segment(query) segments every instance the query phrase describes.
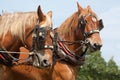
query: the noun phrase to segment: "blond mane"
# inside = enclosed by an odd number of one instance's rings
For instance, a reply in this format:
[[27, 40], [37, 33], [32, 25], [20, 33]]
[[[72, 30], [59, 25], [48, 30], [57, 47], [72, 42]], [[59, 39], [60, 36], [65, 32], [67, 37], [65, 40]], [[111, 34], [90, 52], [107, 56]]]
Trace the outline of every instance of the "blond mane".
[[15, 13], [5, 13], [1, 16], [0, 17], [0, 37], [2, 37], [4, 41], [4, 39], [5, 35], [9, 32], [10, 32], [12, 36], [17, 36], [23, 41], [24, 40], [25, 30], [26, 27], [32, 27], [35, 23], [37, 15], [36, 12], [23, 12], [25, 13], [21, 12], [17, 13], [19, 12]]
[[64, 35], [64, 34], [68, 34], [71, 30], [72, 28], [77, 27], [78, 23], [78, 12], [75, 12], [75, 13], [64, 21], [65, 22], [61, 24], [58, 28], [58, 30], [59, 34]]

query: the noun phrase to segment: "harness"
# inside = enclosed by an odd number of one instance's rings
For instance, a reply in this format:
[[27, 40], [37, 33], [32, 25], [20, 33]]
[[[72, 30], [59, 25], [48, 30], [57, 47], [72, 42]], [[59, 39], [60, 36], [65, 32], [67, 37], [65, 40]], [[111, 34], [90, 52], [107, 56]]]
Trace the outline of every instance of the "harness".
[[[26, 64], [30, 65], [32, 64], [31, 59], [31, 58], [34, 59], [34, 58], [38, 60], [39, 62], [38, 54], [37, 54], [40, 50], [45, 49], [51, 49], [53, 52], [53, 64], [57, 61], [63, 61], [68, 62], [74, 65], [82, 65], [84, 63], [85, 59], [85, 55], [87, 51], [88, 47], [85, 45], [89, 42], [86, 41], [86, 38], [90, 35], [95, 33], [99, 33], [100, 30], [104, 27], [102, 21], [103, 20], [99, 20], [99, 28], [95, 30], [91, 30], [90, 32], [83, 32], [85, 31], [85, 27], [87, 23], [86, 22], [83, 16], [81, 16], [81, 17], [78, 24], [80, 29], [82, 33], [84, 38], [82, 40], [74, 41], [69, 41], [63, 40], [57, 32], [57, 30], [54, 30], [54, 32], [52, 32], [52, 29], [50, 33], [52, 41], [52, 45], [48, 45], [44, 44], [45, 40], [47, 39], [46, 36], [47, 32], [46, 31], [46, 27], [42, 27], [42, 28], [38, 25], [36, 25], [34, 29], [31, 31], [30, 32], [27, 36], [27, 37], [31, 34], [33, 33], [32, 40], [33, 38], [32, 45], [32, 49], [30, 50], [29, 57], [26, 59], [22, 59], [25, 60], [26, 60], [26, 62], [20, 63], [18, 63], [19, 59], [18, 59], [14, 57], [9, 53], [13, 53], [18, 54], [21, 52], [9, 52], [6, 50], [2, 48], [0, 48], [0, 63], [5, 64], [3, 65], [11, 66], [21, 64]], [[73, 51], [72, 51], [66, 46], [69, 45], [73, 45], [75, 44], [79, 44], [80, 46]], [[81, 55], [76, 55], [76, 52], [81, 49], [85, 49], [83, 50]], [[17, 63], [18, 64], [13, 64], [13, 63]], [[3, 54], [6, 53], [8, 54]], [[24, 53], [27, 54], [29, 53]], [[41, 43], [43, 44], [40, 44]]]
[[[85, 44], [89, 44], [88, 43], [86, 39], [89, 35], [96, 33], [100, 33], [98, 32], [104, 27], [102, 22], [102, 18], [100, 21], [99, 19], [99, 26], [98, 27], [100, 28], [93, 30], [92, 30], [88, 32], [83, 32], [85, 31], [85, 27], [87, 23], [86, 22], [83, 16], [81, 16], [81, 19], [80, 17], [78, 25], [83, 35], [83, 39], [82, 40], [74, 41], [68, 41], [64, 40], [61, 38], [60, 37], [58, 33], [54, 33], [57, 35], [57, 39], [55, 40], [57, 40], [55, 44], [55, 48], [56, 48], [53, 55], [54, 56], [53, 59], [55, 63], [55, 59], [57, 61], [62, 61], [60, 60], [67, 62], [68, 62], [73, 65], [82, 65], [84, 63], [85, 59], [85, 55], [88, 49], [87, 45]], [[73, 51], [72, 51], [66, 46], [69, 45], [74, 45], [75, 44], [79, 44], [80, 46], [78, 48]], [[82, 51], [81, 55], [76, 55], [76, 52], [81, 49], [82, 49]], [[56, 46], [57, 45], [59, 46]]]
[[[29, 58], [25, 58], [19, 59], [13, 56], [12, 54], [30, 54], [26, 52], [16, 52], [8, 51], [4, 48], [5, 49], [1, 48], [0, 49], [0, 63], [6, 65], [7, 66], [11, 66], [21, 64], [29, 64], [26, 62], [28, 59]], [[24, 61], [22, 60], [26, 61], [21, 63], [17, 61]]]
[[[84, 43], [80, 41], [73, 41], [73, 42], [62, 40], [59, 36], [57, 32], [56, 34], [57, 36], [55, 37], [57, 37], [55, 42], [53, 46], [54, 46], [55, 50], [54, 48], [53, 55], [53, 62], [55, 63], [57, 61], [64, 61], [70, 63], [74, 65], [82, 65], [84, 60], [86, 59], [84, 59], [85, 57], [84, 56], [87, 51], [88, 48], [86, 47], [84, 51], [83, 51], [81, 55], [76, 55], [76, 52], [81, 49], [82, 49], [85, 43]], [[72, 51], [65, 45], [73, 45], [74, 44], [78, 44], [82, 45], [75, 50], [76, 51]]]
[[[32, 65], [31, 58], [31, 56], [33, 60], [34, 58], [38, 59], [39, 62], [38, 54], [36, 53], [43, 49], [52, 49], [53, 51], [53, 46], [52, 45], [48, 45], [44, 44], [44, 43], [46, 39], [47, 31], [46, 27], [42, 27], [42, 28], [38, 25], [36, 25], [34, 29], [32, 29], [26, 37], [27, 39], [33, 32], [32, 40], [33, 38], [32, 43], [32, 48], [29, 53], [25, 52], [12, 52], [8, 51], [4, 48], [0, 48], [0, 63], [1, 63], [7, 66], [11, 66], [15, 65], [24, 64]], [[28, 58], [24, 59], [19, 59], [15, 57], [14, 58], [12, 54], [27, 54], [30, 56]], [[21, 61], [19, 60], [24, 60], [26, 61], [21, 63], [17, 61]]]
[[[47, 44], [45, 44], [45, 42], [47, 38], [46, 37], [47, 36], [47, 28], [46, 27], [41, 27], [39, 25], [36, 25], [35, 29], [33, 30], [33, 36], [32, 37], [33, 40], [32, 40], [32, 49], [30, 51], [29, 59], [31, 59], [34, 60], [35, 58], [38, 62], [40, 64], [39, 60], [40, 61], [40, 59], [39, 59], [39, 53], [41, 50], [43, 50], [43, 49], [50, 49], [53, 50], [54, 49], [52, 45], [47, 45]], [[51, 33], [51, 30], [50, 30], [50, 33]], [[33, 65], [35, 66], [33, 62]], [[29, 62], [32, 63], [32, 62]], [[51, 38], [52, 39], [52, 37]], [[30, 60], [31, 61], [31, 60]]]

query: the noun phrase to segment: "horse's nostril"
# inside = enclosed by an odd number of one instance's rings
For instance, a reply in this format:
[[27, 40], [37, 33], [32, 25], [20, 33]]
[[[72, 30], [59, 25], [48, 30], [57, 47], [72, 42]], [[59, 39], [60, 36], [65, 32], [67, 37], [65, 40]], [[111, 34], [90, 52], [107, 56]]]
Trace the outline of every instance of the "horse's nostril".
[[49, 67], [50, 65], [49, 61], [46, 59], [45, 59], [41, 61], [41, 65], [44, 67]]
[[44, 64], [47, 64], [47, 60], [45, 58], [43, 61]]
[[95, 48], [101, 50], [99, 49], [103, 46], [102, 45], [95, 43], [94, 46]]

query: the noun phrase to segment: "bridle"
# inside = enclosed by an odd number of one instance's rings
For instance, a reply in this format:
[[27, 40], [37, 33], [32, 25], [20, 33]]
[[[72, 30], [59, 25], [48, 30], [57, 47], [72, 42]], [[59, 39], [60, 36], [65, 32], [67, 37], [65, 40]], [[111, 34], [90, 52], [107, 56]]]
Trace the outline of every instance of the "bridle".
[[[98, 22], [99, 24], [98, 25], [98, 29], [95, 29], [88, 32], [85, 32], [85, 27], [87, 23], [87, 21], [85, 20], [86, 19], [84, 18], [89, 15], [87, 15], [83, 17], [82, 15], [81, 18], [79, 20], [78, 24], [81, 31], [84, 37], [84, 39], [85, 39], [92, 34], [97, 33], [98, 33], [102, 30], [103, 26], [104, 28], [103, 23], [101, 18]], [[88, 16], [94, 17], [93, 15], [90, 15]]]
[[[67, 41], [62, 39], [58, 33], [57, 34], [58, 37], [57, 38], [56, 44], [58, 45], [56, 50], [58, 50], [54, 52], [57, 52], [52, 55], [56, 56], [53, 58], [57, 57], [58, 59], [56, 60], [60, 61], [60, 60], [69, 62], [70, 63], [73, 65], [82, 65], [83, 64], [85, 59], [85, 55], [87, 51], [88, 47], [85, 45], [88, 44], [87, 40], [86, 40], [89, 35], [90, 37], [90, 35], [95, 33], [99, 33], [102, 28], [104, 27], [102, 21], [102, 19], [98, 21], [99, 23], [99, 27], [98, 25], [99, 28], [94, 30], [88, 31], [90, 32], [85, 32], [85, 28], [87, 23], [86, 22], [86, 21], [82, 15], [79, 20], [78, 25], [80, 29], [81, 33], [82, 31], [83, 39], [82, 40], [74, 41]], [[67, 46], [68, 45], [74, 45], [75, 44], [80, 44], [80, 45], [75, 51], [71, 51]], [[84, 52], [83, 50], [81, 55], [76, 55], [76, 52], [81, 49], [83, 49], [84, 47]]]
[[[41, 50], [50, 49], [51, 49], [53, 52], [54, 48], [52, 44], [45, 44], [45, 42], [47, 38], [46, 39], [47, 35], [47, 31], [48, 31], [47, 27], [41, 27], [38, 25], [36, 25], [33, 31], [32, 40], [32, 49], [30, 51], [29, 59], [33, 59], [32, 60], [33, 61], [36, 59], [39, 63], [40, 65], [40, 60], [39, 55]], [[50, 28], [49, 30], [51, 34], [50, 33], [50, 38], [53, 39], [54, 37], [55, 36], [51, 37], [52, 31]], [[31, 63], [32, 63], [33, 66], [35, 66], [33, 62], [28, 62]], [[30, 60], [28, 60], [30, 61], [32, 61]]]
[[[18, 54], [19, 54], [23, 52], [10, 52], [5, 49], [1, 48], [3, 49], [0, 48], [1, 53], [0, 56], [0, 62], [5, 65], [7, 66], [11, 66], [15, 65], [24, 64], [33, 65], [33, 62], [31, 60], [37, 59], [39, 62], [39, 58], [38, 55], [39, 51], [45, 49], [49, 49], [53, 50], [53, 46], [51, 45], [44, 44], [46, 39], [47, 33], [47, 28], [45, 27], [40, 27], [39, 25], [35, 25], [35, 26], [28, 34], [25, 39], [26, 39], [32, 34], [33, 34], [32, 39], [32, 49], [31, 47], [30, 51], [26, 44], [25, 42], [25, 46], [30, 52], [25, 54], [29, 54], [29, 57], [25, 59], [22, 60], [25, 60], [25, 62], [19, 63], [18, 61], [22, 59], [19, 59], [18, 59], [12, 56], [11, 53]], [[51, 33], [51, 30], [50, 31]], [[43, 44], [40, 44], [41, 43]]]

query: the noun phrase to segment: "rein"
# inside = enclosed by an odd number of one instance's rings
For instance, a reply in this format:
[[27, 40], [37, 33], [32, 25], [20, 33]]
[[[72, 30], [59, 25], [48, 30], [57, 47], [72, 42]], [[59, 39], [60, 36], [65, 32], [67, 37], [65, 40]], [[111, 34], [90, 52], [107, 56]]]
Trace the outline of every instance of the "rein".
[[[28, 64], [26, 61], [29, 61], [28, 60], [28, 58], [25, 58], [19, 59], [11, 55], [14, 54], [30, 54], [26, 52], [14, 52], [1, 49], [0, 50], [0, 63], [5, 64], [3, 65], [11, 66], [25, 63]], [[25, 61], [25, 62], [21, 62], [23, 63], [17, 62], [19, 61]]]
[[[85, 44], [85, 41], [81, 40], [75, 41], [68, 41], [60, 39], [59, 35], [57, 35], [56, 43], [57, 47], [57, 48], [54, 54], [53, 55], [53, 59], [54, 63], [56, 61], [66, 61], [75, 65], [82, 65], [84, 61], [84, 56], [87, 51], [88, 48], [86, 46], [85, 51], [83, 51], [81, 55], [76, 55], [76, 52], [81, 49], [82, 49]], [[82, 45], [80, 46], [76, 49], [73, 51], [72, 51], [65, 45], [74, 45], [74, 44], [78, 44]]]

